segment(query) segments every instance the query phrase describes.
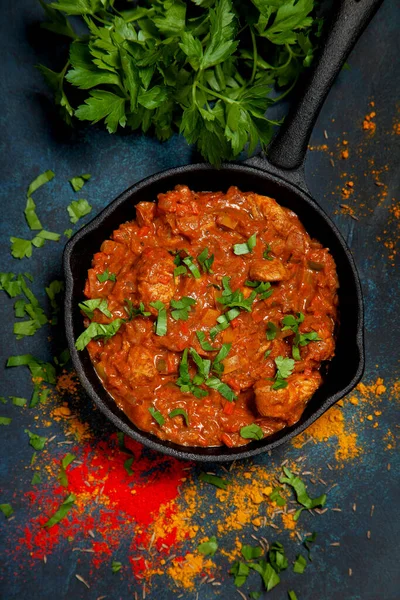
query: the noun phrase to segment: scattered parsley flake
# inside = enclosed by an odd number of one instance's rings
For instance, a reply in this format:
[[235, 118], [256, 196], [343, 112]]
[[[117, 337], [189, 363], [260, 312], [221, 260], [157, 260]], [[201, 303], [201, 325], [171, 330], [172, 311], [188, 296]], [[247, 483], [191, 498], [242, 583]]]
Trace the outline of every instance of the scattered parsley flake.
[[245, 426], [240, 429], [240, 436], [245, 439], [248, 439], [259, 440], [263, 439], [264, 435], [262, 430], [261, 427], [254, 423], [249, 425]]
[[29, 438], [29, 442], [32, 447], [36, 450], [42, 450], [44, 447], [47, 440], [47, 438], [45, 437], [40, 436], [37, 434], [32, 433], [27, 429], [23, 430], [28, 434]]
[[257, 234], [255, 232], [247, 241], [247, 242], [240, 244], [235, 244], [233, 247], [233, 251], [235, 255], [242, 255], [247, 254], [252, 252], [252, 251], [256, 245], [257, 240], [256, 239]]
[[48, 182], [49, 182], [54, 178], [55, 174], [52, 170], [48, 170], [36, 177], [30, 184], [27, 191], [27, 198], [31, 197], [34, 192], [42, 186]]
[[228, 482], [220, 477], [208, 473], [202, 472], [201, 472], [199, 476], [199, 480], [205, 482], [205, 483], [209, 483], [221, 489], [226, 490], [228, 486]]
[[101, 274], [97, 274], [97, 277], [98, 281], [102, 283], [106, 281], [110, 281], [115, 282], [116, 280], [116, 275], [113, 273], [109, 273], [108, 268], [102, 273]]
[[167, 314], [166, 309], [164, 305], [161, 301], [158, 300], [149, 304], [158, 311], [158, 315], [155, 324], [155, 331], [156, 335], [161, 336], [166, 335], [167, 331]]
[[298, 510], [293, 517], [295, 521], [297, 521], [302, 511], [306, 509], [311, 509], [317, 507], [322, 507], [325, 505], [327, 497], [325, 493], [315, 499], [311, 499], [308, 494], [304, 482], [299, 477], [294, 475], [287, 467], [282, 467], [285, 475], [280, 478], [280, 482], [288, 484], [294, 489], [298, 503], [305, 507]]
[[275, 390], [283, 389], [287, 387], [288, 383], [286, 380], [292, 374], [294, 367], [294, 360], [286, 357], [279, 356], [275, 359], [275, 363], [277, 370], [275, 377], [275, 381], [271, 387]]
[[111, 567], [113, 573], [118, 573], [122, 568], [122, 563], [117, 561], [113, 561]]
[[241, 552], [244, 558], [248, 561], [250, 561], [259, 558], [263, 553], [263, 549], [259, 546], [252, 546], [243, 544], [241, 548]]
[[43, 526], [44, 527], [49, 528], [60, 522], [66, 515], [72, 507], [76, 499], [75, 495], [71, 492], [65, 499], [59, 508], [56, 512]]
[[196, 300], [190, 297], [183, 297], [178, 300], [171, 299], [170, 304], [174, 310], [171, 310], [171, 315], [174, 320], [180, 320], [187, 321], [189, 316], [189, 312], [191, 311], [191, 307], [196, 304]]
[[305, 558], [302, 555], [298, 554], [295, 561], [293, 569], [293, 572], [301, 574], [304, 572], [307, 566], [307, 562]]
[[2, 503], [4, 504], [0, 504], [0, 510], [7, 519], [11, 517], [12, 516], [14, 512], [12, 507], [11, 505], [7, 503]]
[[34, 201], [31, 197], [27, 198], [26, 206], [24, 212], [26, 220], [28, 225], [31, 230], [38, 230], [42, 229], [41, 223], [36, 213], [36, 205]]
[[69, 182], [75, 193], [81, 190], [87, 181], [91, 178], [91, 174], [83, 174], [79, 176], [76, 176], [70, 179]]
[[206, 351], [216, 351], [217, 349], [212, 347], [211, 345], [206, 338], [205, 332], [201, 331], [196, 331], [196, 335], [200, 344], [201, 348]]
[[161, 428], [164, 425], [165, 421], [165, 420], [162, 414], [158, 410], [153, 407], [149, 407], [148, 409], [150, 413], [155, 420]]
[[181, 408], [175, 408], [177, 409], [173, 409], [169, 414], [169, 417], [172, 418], [176, 417], [176, 416], [180, 415], [182, 416], [187, 427], [189, 426], [189, 418], [187, 413], [185, 409]]
[[67, 467], [76, 459], [76, 456], [70, 453], [67, 453], [63, 458], [61, 461], [61, 464], [58, 476], [58, 480], [63, 487], [68, 487], [68, 479], [66, 471]]
[[124, 462], [124, 467], [126, 471], [129, 476], [133, 476], [134, 472], [133, 473], [132, 467], [131, 469], [134, 459], [134, 457], [129, 457], [131, 458], [127, 458]]
[[209, 256], [209, 249], [206, 247], [197, 257], [197, 259], [202, 268], [204, 273], [213, 273], [212, 269], [212, 265], [214, 261], [214, 253]]
[[0, 425], [5, 425], [5, 426], [9, 425], [12, 421], [12, 419], [7, 417], [2, 417], [1, 415], [0, 420]]
[[78, 220], [89, 214], [92, 210], [92, 206], [88, 202], [86, 199], [78, 199], [80, 200], [73, 201], [68, 205], [67, 209], [70, 219], [71, 223], [76, 224]]
[[75, 347], [79, 350], [83, 350], [91, 340], [102, 339], [106, 340], [114, 336], [118, 332], [120, 328], [124, 323], [124, 319], [117, 319], [108, 324], [102, 324], [94, 322], [90, 323], [86, 330], [78, 337], [75, 343]]
[[211, 536], [207, 542], [204, 542], [198, 545], [197, 549], [198, 551], [199, 552], [205, 556], [214, 556], [218, 548], [218, 544], [215, 536]]

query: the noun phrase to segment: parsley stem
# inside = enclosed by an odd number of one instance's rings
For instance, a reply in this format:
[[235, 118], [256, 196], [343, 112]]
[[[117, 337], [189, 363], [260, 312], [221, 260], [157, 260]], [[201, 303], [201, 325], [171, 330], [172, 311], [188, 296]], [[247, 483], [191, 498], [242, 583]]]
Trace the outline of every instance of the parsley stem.
[[253, 28], [251, 26], [250, 28], [250, 32], [252, 40], [253, 50], [253, 65], [250, 83], [251, 85], [254, 82], [257, 70], [257, 65], [258, 57], [256, 39]]
[[233, 100], [206, 87], [199, 83], [197, 83], [197, 87], [207, 93], [213, 96], [225, 101], [226, 103], [233, 104], [237, 103], [237, 101]]
[[278, 102], [288, 95], [293, 89], [295, 86], [298, 80], [298, 75], [296, 78], [288, 89], [282, 94], [278, 97], [273, 100], [276, 102]]

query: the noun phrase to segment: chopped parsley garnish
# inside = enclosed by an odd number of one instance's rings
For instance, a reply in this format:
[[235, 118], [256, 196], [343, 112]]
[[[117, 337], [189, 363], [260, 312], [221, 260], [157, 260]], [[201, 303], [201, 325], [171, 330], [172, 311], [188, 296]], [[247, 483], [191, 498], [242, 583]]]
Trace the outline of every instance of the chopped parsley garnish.
[[266, 334], [266, 336], [267, 340], [271, 341], [275, 339], [278, 331], [278, 327], [272, 322], [271, 321], [267, 323]]
[[45, 241], [53, 241], [57, 242], [59, 241], [61, 236], [60, 234], [44, 230], [42, 230], [32, 239], [32, 243], [36, 248], [42, 247], [45, 243]]
[[103, 283], [107, 281], [110, 281], [115, 282], [116, 280], [116, 275], [113, 273], [109, 273], [108, 267], [103, 273], [99, 274], [97, 274], [97, 278], [99, 282]]
[[66, 515], [72, 507], [76, 499], [75, 495], [71, 492], [65, 499], [59, 508], [56, 512], [43, 526], [44, 527], [49, 528], [60, 522]]
[[50, 363], [41, 361], [34, 358], [30, 353], [25, 355], [10, 356], [7, 362], [7, 367], [29, 366], [28, 367], [33, 378], [37, 378], [51, 384], [56, 384], [56, 375], [54, 366]]
[[70, 239], [72, 235], [73, 231], [71, 228], [67, 228], [69, 229], [64, 230], [64, 236], [68, 239]]
[[294, 360], [289, 358], [285, 358], [279, 355], [275, 360], [275, 364], [277, 368], [277, 371], [275, 376], [275, 380], [272, 386], [271, 385], [272, 389], [277, 390], [286, 388], [288, 384], [287, 379], [292, 373], [294, 368]]
[[75, 343], [75, 347], [79, 350], [83, 350], [91, 340], [103, 339], [107, 340], [115, 335], [119, 330], [122, 325], [125, 321], [119, 318], [115, 320], [108, 324], [102, 324], [94, 322], [90, 323], [86, 330], [78, 337]]
[[226, 490], [228, 486], [228, 482], [220, 477], [215, 475], [204, 472], [201, 472], [199, 476], [199, 480], [213, 485], [221, 489]]
[[191, 355], [196, 364], [202, 365], [200, 367], [201, 373], [196, 374], [192, 380], [190, 376], [189, 370], [188, 355], [189, 349], [185, 348], [183, 352], [179, 368], [179, 377], [176, 384], [183, 393], [192, 393], [196, 398], [200, 399], [208, 395], [207, 391], [199, 387], [208, 375], [211, 364], [211, 361], [203, 361], [195, 350], [191, 348]]
[[11, 396], [10, 397], [12, 404], [16, 406], [21, 407], [25, 406], [27, 404], [27, 400], [26, 398]]
[[296, 593], [292, 590], [291, 590], [289, 591], [288, 592], [288, 596], [289, 600], [298, 600]]
[[41, 483], [41, 477], [40, 473], [36, 472], [33, 475], [31, 482], [31, 485], [36, 485], [40, 483]]
[[209, 250], [208, 248], [204, 248], [204, 249], [197, 257], [197, 259], [202, 268], [204, 273], [213, 273], [212, 269], [212, 265], [214, 261], [214, 253], [209, 256]]
[[166, 309], [164, 305], [161, 301], [158, 300], [149, 304], [158, 311], [158, 315], [155, 324], [155, 331], [156, 335], [161, 336], [166, 335], [167, 331], [167, 314]]
[[26, 220], [28, 225], [31, 230], [41, 230], [42, 226], [40, 221], [36, 213], [36, 205], [34, 201], [31, 197], [27, 198], [26, 206], [24, 212]]
[[293, 569], [293, 572], [297, 573], [302, 574], [306, 568], [307, 564], [306, 560], [302, 555], [298, 554], [295, 561]]
[[42, 186], [48, 182], [49, 182], [54, 178], [55, 174], [52, 170], [48, 170], [38, 176], [31, 182], [29, 186], [26, 194], [28, 198], [31, 197], [34, 192]]
[[132, 467], [131, 469], [134, 459], [134, 457], [129, 457], [131, 458], [127, 458], [124, 462], [124, 467], [126, 471], [129, 476], [133, 476], [134, 473], [133, 472]]
[[2, 503], [4, 504], [0, 504], [0, 510], [6, 518], [10, 518], [13, 514], [14, 513], [13, 509], [11, 505], [7, 503]]
[[262, 429], [256, 424], [254, 423], [249, 425], [245, 426], [240, 429], [240, 436], [245, 439], [261, 440], [264, 436]]
[[273, 256], [271, 256], [272, 249], [271, 248], [270, 244], [267, 244], [265, 251], [263, 253], [263, 258], [270, 261], [273, 260]]
[[182, 297], [181, 299], [177, 300], [172, 299], [170, 302], [171, 307], [175, 310], [171, 310], [171, 315], [174, 320], [180, 320], [187, 321], [189, 316], [189, 312], [191, 311], [191, 307], [196, 304], [196, 300], [190, 297]]
[[63, 458], [61, 461], [61, 464], [58, 476], [58, 480], [63, 487], [68, 487], [68, 479], [66, 471], [67, 467], [76, 459], [76, 456], [70, 453], [67, 453]]
[[239, 308], [248, 312], [251, 312], [253, 302], [256, 297], [257, 293], [255, 290], [252, 291], [248, 298], [245, 298], [242, 292], [238, 289], [233, 292], [230, 286], [230, 277], [226, 276], [222, 278], [223, 291], [221, 296], [217, 298], [218, 302], [229, 308]]
[[139, 307], [133, 307], [133, 304], [131, 300], [127, 299], [126, 298], [125, 302], [127, 306], [124, 306], [125, 311], [127, 312], [128, 318], [127, 320], [130, 321], [134, 318], [138, 316], [140, 316], [147, 317], [151, 315], [151, 312], [145, 310], [144, 302], [140, 302]]
[[204, 542], [198, 545], [197, 549], [198, 551], [199, 552], [205, 556], [214, 556], [218, 548], [218, 544], [215, 536], [211, 536], [207, 542]]
[[274, 502], [280, 507], [285, 506], [286, 504], [286, 500], [281, 495], [281, 489], [277, 487], [275, 487], [272, 492], [269, 496], [269, 499]]
[[198, 279], [202, 276], [198, 268], [193, 261], [193, 256], [192, 258], [189, 254], [188, 256], [182, 259], [182, 261], [188, 268], [191, 273], [194, 277], [194, 278]]
[[285, 476], [280, 478], [280, 482], [288, 484], [294, 489], [298, 503], [302, 505], [305, 508], [300, 508], [294, 515], [293, 519], [297, 521], [302, 511], [306, 509], [311, 509], [319, 506], [322, 507], [325, 505], [327, 496], [323, 494], [315, 499], [311, 499], [308, 494], [304, 482], [300, 478], [292, 473], [287, 467], [283, 467], [283, 469]]
[[201, 348], [205, 351], [215, 351], [218, 349], [211, 346], [211, 345], [206, 338], [205, 332], [201, 331], [196, 331], [196, 335], [200, 344]]
[[78, 304], [79, 308], [92, 320], [94, 316], [94, 311], [97, 309], [108, 318], [112, 318], [112, 315], [108, 308], [107, 300], [102, 298], [100, 299], [95, 299], [87, 300], [83, 302]]
[[10, 298], [14, 298], [22, 293], [21, 284], [21, 276], [13, 273], [8, 273], [2, 272], [0, 275], [0, 291], [4, 291], [8, 294]]
[[113, 573], [118, 573], [122, 568], [122, 563], [118, 561], [113, 561], [111, 567]]
[[314, 543], [316, 539], [317, 535], [316, 531], [311, 534], [311, 536], [307, 537], [304, 539], [303, 544], [305, 547], [308, 553], [308, 558], [312, 563], [311, 550], [310, 544]]
[[293, 342], [292, 351], [292, 355], [295, 360], [301, 360], [299, 346], [303, 347], [307, 345], [311, 342], [320, 340], [318, 333], [314, 331], [305, 333], [299, 333], [299, 327], [301, 323], [303, 323], [305, 317], [303, 313], [299, 312], [297, 317], [290, 315], [286, 315], [282, 320], [283, 326], [282, 331], [290, 330], [295, 334]]
[[80, 199], [71, 202], [67, 208], [68, 215], [69, 213], [71, 223], [76, 224], [79, 219], [87, 215], [92, 211], [92, 207], [86, 199]]
[[187, 273], [187, 268], [185, 265], [181, 265], [177, 267], [174, 270], [173, 276], [176, 277], [180, 275], [183, 275]]
[[211, 329], [209, 333], [211, 339], [214, 340], [217, 335], [222, 331], [228, 328], [230, 324], [230, 322], [234, 320], [240, 313], [240, 309], [236, 308], [232, 308], [225, 313], [221, 315], [217, 318], [217, 324], [213, 327]]
[[280, 578], [270, 563], [263, 559], [256, 563], [250, 563], [248, 566], [260, 574], [267, 592], [274, 588], [274, 587], [280, 583]]
[[32, 255], [32, 241], [14, 237], [10, 237], [11, 245], [11, 253], [14, 258], [21, 259], [25, 257], [30, 258]]
[[79, 176], [76, 176], [70, 179], [69, 182], [75, 193], [81, 190], [87, 181], [91, 178], [91, 174], [83, 174]]
[[256, 245], [257, 240], [256, 239], [257, 234], [255, 232], [247, 241], [247, 242], [240, 244], [235, 244], [233, 247], [233, 251], [235, 255], [242, 255], [247, 254], [252, 252], [252, 251]]
[[242, 545], [241, 552], [246, 561], [250, 561], [259, 558], [263, 553], [263, 549], [259, 546], [255, 546], [245, 545], [246, 544]]
[[162, 414], [158, 410], [151, 406], [148, 409], [151, 415], [160, 427], [164, 426], [165, 420]]
[[209, 377], [205, 382], [206, 386], [219, 392], [224, 398], [230, 402], [232, 402], [237, 399], [237, 397], [233, 390], [225, 383], [216, 377]]
[[0, 425], [5, 425], [5, 426], [9, 425], [12, 421], [12, 419], [8, 417], [2, 417], [1, 415], [0, 420]]
[[227, 356], [231, 348], [232, 344], [230, 343], [225, 343], [227, 344], [223, 344], [217, 354], [212, 363], [212, 371], [216, 373], [217, 375], [221, 376], [224, 370], [224, 366], [223, 366], [222, 362]]
[[59, 280], [53, 280], [45, 290], [51, 304], [52, 310], [51, 324], [54, 325], [58, 324], [58, 318], [57, 314], [58, 314], [60, 310], [60, 306], [57, 300], [57, 295], [64, 293], [64, 282]]
[[270, 282], [262, 282], [258, 281], [246, 280], [245, 282], [245, 286], [254, 288], [254, 290], [259, 297], [260, 300], [264, 300], [270, 297], [273, 293], [273, 289]]
[[32, 433], [27, 429], [25, 429], [25, 433], [27, 433], [29, 437], [29, 442], [32, 447], [36, 450], [42, 450], [48, 438], [40, 436], [37, 434]]
[[272, 566], [277, 573], [279, 573], [283, 570], [286, 570], [288, 567], [288, 561], [286, 557], [283, 545], [278, 542], [274, 542], [271, 546], [268, 553], [268, 558]]
[[173, 418], [180, 415], [181, 416], [182, 416], [187, 427], [188, 425], [189, 427], [189, 418], [187, 413], [185, 409], [181, 408], [175, 408], [177, 409], [173, 409], [169, 414], [169, 418]]
[[236, 561], [232, 566], [229, 572], [234, 576], [234, 585], [237, 587], [241, 587], [245, 583], [250, 572], [249, 566], [241, 561]]

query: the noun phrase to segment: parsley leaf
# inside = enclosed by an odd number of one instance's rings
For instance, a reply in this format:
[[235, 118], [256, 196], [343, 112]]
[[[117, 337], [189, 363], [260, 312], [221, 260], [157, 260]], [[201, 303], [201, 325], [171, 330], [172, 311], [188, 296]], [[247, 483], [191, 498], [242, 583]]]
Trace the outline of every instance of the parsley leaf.
[[218, 544], [215, 536], [211, 536], [207, 542], [204, 542], [198, 545], [197, 549], [198, 551], [199, 552], [205, 556], [214, 556], [218, 548]]
[[93, 125], [104, 118], [107, 129], [109, 133], [115, 133], [119, 125], [124, 128], [126, 124], [125, 104], [126, 99], [111, 92], [99, 89], [89, 91], [90, 97], [85, 100], [85, 104], [80, 106], [75, 112], [75, 116], [80, 120], [90, 120]]
[[248, 566], [260, 574], [262, 578], [264, 584], [267, 591], [269, 591], [273, 588], [280, 583], [280, 578], [270, 563], [262, 559], [262, 560], [257, 563], [250, 563]]
[[101, 274], [97, 274], [97, 278], [99, 282], [103, 283], [106, 281], [110, 281], [115, 282], [116, 280], [116, 275], [113, 273], [109, 273], [108, 268], [102, 273]]
[[32, 198], [28, 196], [27, 200], [26, 205], [24, 212], [26, 219], [28, 225], [31, 230], [38, 230], [42, 229], [41, 223], [36, 213], [36, 205]]
[[286, 504], [286, 499], [281, 496], [280, 492], [283, 490], [279, 489], [281, 488], [275, 487], [272, 492], [269, 496], [269, 499], [274, 502], [280, 507], [285, 506]]
[[78, 199], [80, 200], [73, 201], [68, 205], [67, 209], [69, 216], [70, 214], [70, 219], [71, 223], [76, 224], [79, 219], [87, 215], [91, 212], [92, 208], [86, 199]]
[[32, 255], [32, 243], [30, 240], [26, 240], [21, 238], [14, 237], [10, 237], [11, 245], [11, 253], [14, 258], [22, 259], [23, 257], [30, 258]]
[[308, 558], [312, 563], [310, 544], [315, 542], [317, 535], [316, 531], [311, 534], [311, 536], [305, 538], [303, 542], [303, 544], [305, 547], [308, 553]]
[[210, 343], [207, 341], [205, 333], [202, 331], [196, 331], [196, 335], [199, 341], [201, 348], [206, 351], [214, 351], [217, 349], [212, 347]]
[[164, 425], [165, 421], [165, 420], [162, 414], [158, 410], [153, 407], [149, 407], [148, 409], [150, 413], [155, 420], [161, 428]]
[[226, 490], [228, 486], [228, 482], [220, 477], [215, 475], [203, 472], [201, 472], [199, 476], [199, 480], [204, 482], [209, 483], [221, 489]]
[[289, 590], [288, 592], [288, 596], [289, 600], [298, 600], [296, 593], [292, 590]]
[[241, 561], [236, 561], [232, 566], [229, 572], [234, 576], [234, 585], [237, 587], [241, 587], [245, 583], [250, 572], [249, 566]]
[[327, 496], [324, 494], [314, 499], [310, 498], [307, 492], [304, 482], [299, 477], [294, 475], [287, 467], [283, 467], [283, 469], [285, 476], [280, 478], [280, 482], [290, 485], [295, 491], [297, 501], [304, 507], [298, 510], [293, 517], [295, 521], [297, 521], [303, 509], [311, 509], [316, 507], [325, 505]]
[[241, 552], [244, 558], [248, 561], [259, 558], [263, 553], [263, 549], [259, 546], [255, 546], [245, 545], [246, 544], [242, 545]]
[[156, 335], [161, 336], [166, 335], [167, 331], [167, 316], [166, 309], [164, 305], [161, 301], [158, 300], [149, 304], [158, 311], [158, 314], [155, 325], [155, 331]]
[[277, 371], [275, 377], [275, 381], [271, 387], [275, 390], [286, 388], [289, 383], [285, 380], [292, 374], [294, 367], [294, 360], [289, 358], [285, 358], [279, 355], [275, 360]]
[[60, 522], [66, 515], [72, 507], [76, 499], [75, 495], [72, 493], [67, 496], [54, 515], [50, 518], [48, 520], [43, 526], [44, 527], [49, 528]]
[[209, 252], [208, 248], [204, 248], [204, 249], [197, 257], [197, 259], [202, 268], [204, 273], [213, 273], [212, 268], [211, 268], [214, 261], [214, 254], [211, 254], [210, 258], [209, 255], [208, 257]]
[[40, 436], [37, 434], [31, 433], [29, 430], [25, 429], [25, 433], [27, 433], [29, 437], [29, 442], [32, 447], [36, 450], [42, 450], [48, 438]]
[[0, 420], [0, 425], [9, 425], [12, 421], [12, 419], [7, 417], [2, 417], [1, 415]]
[[122, 568], [122, 563], [118, 561], [113, 561], [111, 567], [113, 573], [118, 573]]
[[189, 316], [189, 312], [191, 311], [191, 307], [196, 304], [196, 300], [192, 298], [188, 297], [183, 297], [179, 300], [171, 299], [170, 304], [174, 310], [171, 311], [171, 315], [174, 320], [180, 320], [187, 321]]
[[46, 183], [50, 181], [54, 178], [55, 174], [52, 170], [48, 170], [36, 177], [30, 184], [27, 191], [27, 198], [29, 199], [32, 195], [38, 189]]
[[277, 573], [279, 573], [283, 570], [287, 569], [288, 565], [288, 561], [286, 557], [283, 545], [278, 542], [274, 542], [271, 546], [268, 553], [268, 558], [272, 566]]
[[28, 366], [32, 376], [32, 378], [39, 379], [51, 384], [56, 384], [56, 375], [54, 366], [50, 363], [41, 361], [35, 358], [30, 353], [25, 355], [18, 355], [9, 357], [6, 367]]
[[272, 322], [268, 322], [267, 325], [266, 332], [266, 336], [267, 340], [274, 340], [278, 331], [278, 327]]
[[83, 174], [79, 176], [76, 176], [70, 179], [69, 182], [75, 193], [81, 190], [87, 181], [91, 178], [91, 174]]
[[206, 386], [219, 392], [224, 398], [230, 402], [232, 402], [237, 399], [237, 397], [233, 390], [225, 383], [216, 377], [209, 377], [205, 382]]
[[293, 572], [297, 573], [302, 574], [306, 568], [307, 564], [306, 560], [302, 555], [298, 554], [295, 561], [293, 569]]
[[182, 416], [187, 427], [188, 425], [189, 427], [189, 418], [187, 413], [185, 409], [181, 408], [175, 408], [177, 409], [173, 409], [169, 414], [169, 418], [173, 418], [180, 415]]
[[245, 439], [250, 439], [259, 440], [263, 439], [264, 435], [262, 429], [256, 424], [254, 423], [249, 425], [245, 426], [240, 429], [240, 436]]
[[108, 302], [103, 298], [99, 299], [95, 299], [87, 300], [83, 302], [78, 304], [79, 308], [88, 316], [91, 321], [94, 316], [94, 311], [97, 309], [108, 318], [112, 318], [112, 315], [108, 308]]
[[76, 456], [70, 453], [67, 453], [63, 458], [61, 461], [61, 464], [58, 476], [58, 480], [63, 487], [68, 487], [68, 479], [66, 471], [67, 467], [76, 459]]
[[115, 320], [108, 324], [102, 324], [94, 322], [90, 323], [86, 330], [78, 337], [75, 343], [75, 347], [79, 350], [83, 350], [91, 340], [104, 339], [106, 340], [113, 336], [117, 333], [124, 322], [124, 320], [119, 318]]
[[233, 250], [234, 254], [238, 255], [242, 255], [246, 254], [251, 253], [254, 248], [256, 245], [256, 233], [255, 233], [248, 239], [246, 243], [240, 244], [236, 244], [233, 246]]
[[0, 504], [0, 510], [6, 518], [10, 518], [12, 516], [14, 512], [11, 505], [6, 503], [2, 503], [4, 504]]
[[273, 260], [273, 256], [271, 255], [272, 251], [270, 244], [267, 244], [266, 248], [263, 253], [263, 258], [267, 260], [271, 261]]

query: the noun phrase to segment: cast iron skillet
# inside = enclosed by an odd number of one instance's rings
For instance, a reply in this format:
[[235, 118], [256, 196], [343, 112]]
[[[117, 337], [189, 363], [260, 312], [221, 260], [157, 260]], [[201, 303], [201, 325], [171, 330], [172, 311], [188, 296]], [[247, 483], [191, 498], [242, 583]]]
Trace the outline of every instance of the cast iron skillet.
[[[311, 197], [304, 179], [304, 159], [310, 134], [324, 100], [347, 55], [383, 0], [343, 0], [338, 8], [318, 60], [301, 85], [300, 98], [292, 109], [279, 134], [270, 147], [267, 160], [262, 156], [254, 157], [241, 164], [225, 164], [218, 170], [205, 163], [171, 169], [149, 177], [134, 185], [122, 194], [68, 242], [64, 254], [64, 264], [66, 283], [65, 312], [66, 333], [73, 363], [84, 389], [113, 424], [129, 436], [151, 448], [176, 457], [198, 461], [230, 461], [255, 455], [275, 448], [301, 432], [358, 383], [364, 371], [363, 322], [363, 306], [361, 286], [351, 253], [340, 233], [330, 219]], [[83, 330], [82, 319], [78, 304], [82, 299], [85, 282], [93, 254], [99, 250], [101, 244], [121, 223], [135, 218], [135, 205], [141, 201], [154, 201], [158, 193], [170, 190], [177, 184], [185, 184], [195, 191], [225, 191], [233, 184], [243, 191], [251, 191], [270, 196], [296, 213], [310, 235], [317, 238], [324, 246], [329, 248], [336, 262], [339, 279], [340, 326], [337, 340], [336, 353], [323, 384], [311, 399], [298, 423], [267, 438], [239, 448], [214, 447], [206, 448], [184, 446], [161, 440], [137, 428], [116, 405], [113, 399], [104, 388], [93, 367], [87, 350], [78, 353], [73, 343]]]

